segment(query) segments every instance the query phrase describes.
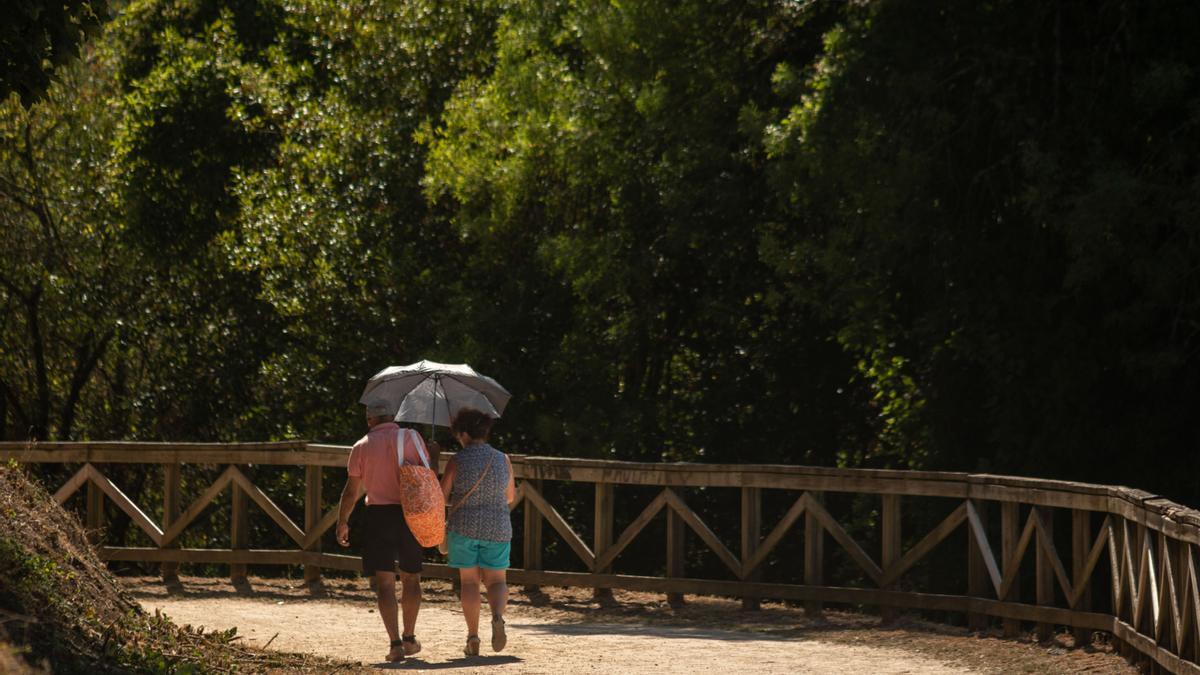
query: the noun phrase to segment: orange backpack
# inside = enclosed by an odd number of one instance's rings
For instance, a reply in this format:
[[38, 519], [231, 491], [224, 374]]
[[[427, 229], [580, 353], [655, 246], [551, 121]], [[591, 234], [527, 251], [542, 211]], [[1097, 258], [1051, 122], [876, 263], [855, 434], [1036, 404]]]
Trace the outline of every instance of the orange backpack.
[[[424, 547], [437, 546], [445, 537], [445, 505], [443, 493], [435, 472], [430, 466], [424, 443], [413, 438], [417, 433], [410, 429], [401, 429], [397, 436], [398, 479], [401, 487], [401, 502], [406, 522], [419, 544]], [[405, 449], [409, 444], [413, 444], [423, 465], [404, 465]]]

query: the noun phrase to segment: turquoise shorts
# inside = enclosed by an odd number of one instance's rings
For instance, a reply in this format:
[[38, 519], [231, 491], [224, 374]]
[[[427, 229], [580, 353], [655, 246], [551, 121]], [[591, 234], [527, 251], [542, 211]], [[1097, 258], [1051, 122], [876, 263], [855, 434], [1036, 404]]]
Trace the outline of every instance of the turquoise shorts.
[[470, 538], [448, 530], [447, 535], [448, 545], [448, 565], [453, 568], [473, 568], [477, 567], [490, 570], [500, 570], [509, 568], [511, 542], [502, 542], [482, 540]]

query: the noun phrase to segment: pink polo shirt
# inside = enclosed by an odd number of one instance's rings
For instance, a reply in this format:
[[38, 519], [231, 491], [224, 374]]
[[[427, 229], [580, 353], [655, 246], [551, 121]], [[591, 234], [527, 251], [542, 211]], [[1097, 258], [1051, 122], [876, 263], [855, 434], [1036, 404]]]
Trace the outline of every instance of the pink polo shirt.
[[[361, 478], [367, 494], [366, 504], [372, 505], [401, 504], [401, 490], [397, 469], [396, 439], [400, 428], [394, 421], [373, 426], [366, 435], [355, 443], [349, 456], [347, 468], [349, 476]], [[405, 444], [405, 464], [423, 465], [421, 454], [428, 455], [424, 442], [420, 434], [412, 430], [404, 430]]]

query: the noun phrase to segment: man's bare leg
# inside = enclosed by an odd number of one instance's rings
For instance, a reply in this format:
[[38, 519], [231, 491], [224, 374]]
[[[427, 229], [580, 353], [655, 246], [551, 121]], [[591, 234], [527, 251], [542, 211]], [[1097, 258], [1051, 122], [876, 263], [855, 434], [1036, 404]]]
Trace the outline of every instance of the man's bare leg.
[[[415, 636], [415, 627], [422, 598], [420, 582], [420, 574], [408, 573], [403, 571], [399, 574], [402, 586], [401, 597], [401, 603], [403, 626], [403, 636], [410, 638]], [[420, 651], [419, 643], [410, 642], [408, 647], [404, 650], [406, 655], [411, 655]]]
[[[396, 575], [391, 572], [384, 572], [380, 571], [375, 574], [378, 608], [390, 641], [394, 642], [400, 639], [398, 620], [398, 607], [396, 597]], [[387, 658], [388, 662], [403, 659], [403, 652], [401, 647], [390, 648]]]

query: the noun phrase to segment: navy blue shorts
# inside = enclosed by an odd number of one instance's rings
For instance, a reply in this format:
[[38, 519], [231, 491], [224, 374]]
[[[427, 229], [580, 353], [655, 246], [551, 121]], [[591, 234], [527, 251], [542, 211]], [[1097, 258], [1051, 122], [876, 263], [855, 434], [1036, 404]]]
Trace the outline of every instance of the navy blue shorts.
[[418, 574], [422, 571], [424, 551], [415, 538], [405, 520], [402, 505], [389, 505], [365, 506], [362, 554], [362, 570], [364, 576], [372, 576], [377, 572], [394, 572], [398, 566], [402, 572]]

